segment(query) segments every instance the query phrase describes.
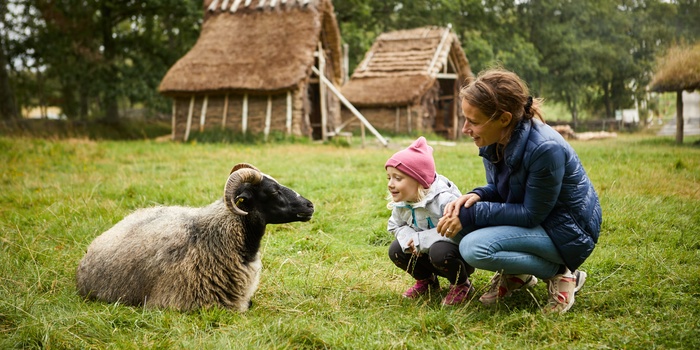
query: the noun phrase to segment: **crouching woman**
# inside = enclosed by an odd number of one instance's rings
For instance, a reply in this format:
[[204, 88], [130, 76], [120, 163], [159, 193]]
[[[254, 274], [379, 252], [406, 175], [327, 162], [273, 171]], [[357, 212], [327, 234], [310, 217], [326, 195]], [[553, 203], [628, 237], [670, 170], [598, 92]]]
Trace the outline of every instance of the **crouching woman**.
[[462, 107], [466, 119], [462, 132], [473, 138], [485, 166], [487, 185], [478, 187], [446, 206], [444, 216], [437, 226], [438, 232], [448, 237], [463, 229], [468, 233], [460, 242], [460, 253], [467, 263], [473, 267], [497, 272], [492, 279], [490, 289], [479, 298], [483, 304], [494, 304], [518, 290], [535, 285], [538, 277], [548, 283], [549, 302], [544, 311], [562, 313], [572, 308], [575, 293], [580, 289], [586, 278], [585, 272], [577, 270], [592, 252], [597, 242], [602, 221], [602, 215], [598, 197], [575, 151], [560, 134], [544, 123], [540, 108], [541, 100], [530, 97], [526, 84], [514, 73], [501, 69], [492, 69], [482, 73], [460, 91]]

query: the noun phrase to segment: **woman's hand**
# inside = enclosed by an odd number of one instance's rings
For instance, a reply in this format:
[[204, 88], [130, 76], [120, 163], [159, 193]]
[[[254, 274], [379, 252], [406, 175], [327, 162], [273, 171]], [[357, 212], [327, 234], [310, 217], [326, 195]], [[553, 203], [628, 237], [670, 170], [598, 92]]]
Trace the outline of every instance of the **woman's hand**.
[[444, 217], [458, 217], [461, 207], [469, 208], [475, 203], [481, 200], [480, 196], [474, 193], [468, 193], [461, 196], [456, 200], [452, 202], [445, 206], [444, 213], [443, 212]]
[[458, 216], [443, 216], [439, 221], [436, 228], [438, 233], [443, 236], [449, 238], [454, 236], [462, 230], [462, 226]]

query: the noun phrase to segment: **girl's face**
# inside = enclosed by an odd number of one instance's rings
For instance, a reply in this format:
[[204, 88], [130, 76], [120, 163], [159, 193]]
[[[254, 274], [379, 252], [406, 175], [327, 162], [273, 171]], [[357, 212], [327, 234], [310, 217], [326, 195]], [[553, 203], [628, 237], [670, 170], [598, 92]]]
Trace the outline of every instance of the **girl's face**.
[[477, 147], [484, 147], [501, 141], [505, 132], [507, 132], [507, 128], [510, 123], [511, 118], [511, 114], [507, 112], [502, 113], [500, 117], [496, 119], [491, 119], [478, 109], [467, 102], [466, 99], [462, 99], [462, 110], [466, 118], [462, 131], [465, 134], [473, 138], [474, 142]]
[[388, 189], [394, 202], [399, 202], [403, 201], [408, 202], [416, 202], [418, 197], [418, 190], [423, 187], [414, 179], [404, 173], [393, 167], [386, 167], [388, 183]]

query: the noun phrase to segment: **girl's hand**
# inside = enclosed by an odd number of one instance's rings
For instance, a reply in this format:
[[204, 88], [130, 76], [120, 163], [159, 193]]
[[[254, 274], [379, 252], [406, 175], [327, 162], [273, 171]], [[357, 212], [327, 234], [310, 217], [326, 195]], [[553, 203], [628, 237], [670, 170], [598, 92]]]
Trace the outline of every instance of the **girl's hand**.
[[474, 193], [469, 193], [459, 197], [458, 199], [452, 202], [445, 206], [444, 213], [443, 212], [444, 217], [458, 217], [461, 207], [469, 208], [475, 203], [481, 200], [480, 196]]
[[451, 238], [455, 235], [462, 230], [462, 226], [458, 216], [443, 216], [439, 221], [437, 227], [437, 232], [444, 237]]
[[416, 250], [413, 239], [412, 237], [408, 242], [408, 245], [410, 250], [412, 254], [418, 257], [420, 257], [420, 252]]

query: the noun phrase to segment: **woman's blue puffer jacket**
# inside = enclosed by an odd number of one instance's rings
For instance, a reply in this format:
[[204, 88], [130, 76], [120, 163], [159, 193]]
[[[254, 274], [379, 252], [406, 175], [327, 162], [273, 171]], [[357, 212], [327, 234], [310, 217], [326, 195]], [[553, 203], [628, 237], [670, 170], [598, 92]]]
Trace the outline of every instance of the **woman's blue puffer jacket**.
[[579, 267], [592, 252], [598, 240], [602, 222], [602, 212], [597, 194], [576, 153], [566, 140], [555, 130], [538, 120], [523, 120], [516, 126], [506, 147], [504, 155], [506, 164], [510, 171], [509, 192], [508, 198], [501, 198], [495, 186], [496, 168], [492, 161], [496, 160], [495, 145], [480, 148], [480, 154], [484, 159], [488, 185], [473, 190], [481, 196], [481, 202], [476, 202], [475, 209], [474, 224], [478, 227], [506, 225], [529, 227], [542, 226], [553, 241], [568, 268], [573, 271]]

